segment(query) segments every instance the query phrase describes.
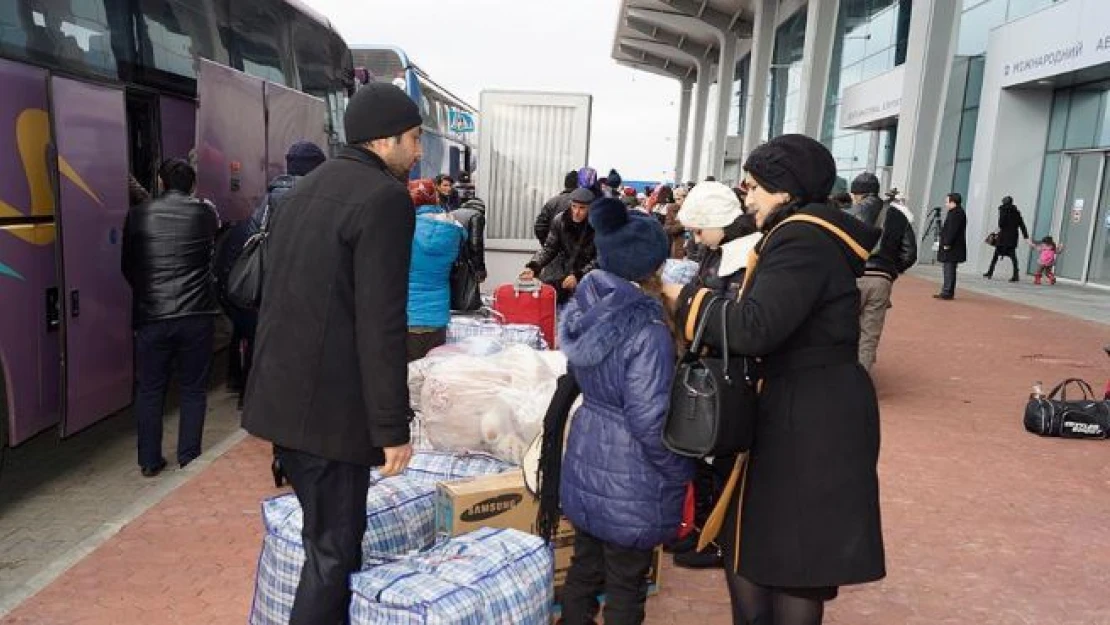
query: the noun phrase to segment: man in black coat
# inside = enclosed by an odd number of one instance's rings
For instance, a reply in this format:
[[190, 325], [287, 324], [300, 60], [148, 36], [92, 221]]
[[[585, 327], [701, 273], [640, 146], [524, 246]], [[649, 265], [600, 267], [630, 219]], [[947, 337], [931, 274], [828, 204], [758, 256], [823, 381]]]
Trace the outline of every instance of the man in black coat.
[[404, 180], [421, 156], [419, 108], [400, 90], [391, 84], [377, 83], [361, 88], [349, 102], [344, 121], [349, 145], [298, 183], [272, 221], [254, 364], [248, 387], [242, 426], [254, 435], [273, 442], [303, 510], [303, 536], [306, 558], [291, 615], [291, 625], [343, 623], [349, 607], [348, 576], [361, 567], [361, 543], [366, 527], [366, 499], [370, 467], [381, 466], [383, 476], [403, 472], [411, 456], [406, 355], [408, 278], [415, 214]]
[[997, 263], [1000, 258], [1007, 257], [1011, 260], [1013, 270], [1010, 282], [1019, 282], [1018, 262], [1016, 256], [1019, 229], [1024, 240], [1029, 240], [1028, 231], [1020, 210], [1014, 205], [1012, 197], [1007, 196], [1002, 199], [1002, 203], [999, 208], [999, 216], [997, 238], [995, 245], [995, 251], [988, 270], [984, 275], [988, 280], [992, 278]]
[[181, 406], [176, 461], [183, 468], [200, 455], [207, 404], [207, 394], [216, 318], [220, 313], [212, 270], [213, 250], [221, 222], [213, 205], [192, 195], [196, 184], [196, 171], [183, 159], [170, 159], [159, 169], [159, 180], [164, 193], [157, 200], [132, 207], [125, 220], [122, 247], [122, 272], [132, 289], [137, 384], [134, 401], [138, 438], [138, 459], [143, 477], [155, 477], [167, 464], [162, 455], [163, 414], [165, 398], [174, 360], [177, 364], [181, 395]]
[[565, 303], [576, 289], [582, 278], [593, 269], [597, 256], [594, 240], [594, 230], [587, 220], [589, 207], [596, 197], [593, 191], [579, 187], [570, 194], [571, 202], [569, 209], [557, 215], [553, 221], [546, 242], [527, 265], [520, 278], [528, 281], [536, 276], [556, 289], [559, 304]]
[[571, 202], [570, 195], [578, 186], [578, 171], [570, 171], [565, 175], [564, 190], [546, 202], [536, 219], [534, 226], [534, 234], [541, 245], [546, 243], [553, 219], [570, 207]]
[[940, 234], [940, 248], [936, 259], [943, 264], [944, 280], [941, 292], [933, 296], [938, 299], [947, 300], [954, 300], [958, 265], [966, 261], [967, 256], [966, 233], [967, 220], [966, 213], [962, 205], [962, 195], [956, 192], [948, 194], [946, 205], [948, 212]]
[[859, 351], [859, 361], [869, 372], [875, 362], [887, 311], [891, 305], [892, 289], [897, 278], [916, 263], [917, 255], [916, 238], [909, 220], [895, 198], [886, 203], [878, 197], [880, 186], [879, 180], [874, 174], [866, 172], [856, 177], [851, 186], [853, 204], [846, 211], [868, 225], [882, 230], [882, 237], [866, 262], [865, 273], [857, 282], [861, 294], [860, 317], [861, 333]]

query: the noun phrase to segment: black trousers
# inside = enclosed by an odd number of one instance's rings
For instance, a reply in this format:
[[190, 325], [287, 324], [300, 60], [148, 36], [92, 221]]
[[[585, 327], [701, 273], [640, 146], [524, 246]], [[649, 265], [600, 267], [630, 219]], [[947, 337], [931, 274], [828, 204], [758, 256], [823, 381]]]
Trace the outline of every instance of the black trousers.
[[328, 460], [305, 452], [278, 447], [278, 453], [286, 473], [303, 510], [304, 521], [302, 535], [306, 556], [292, 610], [290, 625], [340, 625], [348, 622], [350, 596], [348, 577], [360, 569], [362, 563], [361, 542], [366, 529], [366, 494], [369, 487], [369, 467]]
[[600, 540], [582, 532], [578, 532], [575, 538], [574, 553], [563, 591], [562, 602], [563, 612], [562, 617], [564, 625], [592, 625], [600, 607], [597, 598], [600, 593], [606, 592], [604, 619], [606, 625], [639, 625], [644, 621], [648, 587], [647, 576], [652, 564], [653, 552], [623, 548]]
[[944, 280], [940, 295], [947, 297], [954, 297], [957, 279], [957, 273], [958, 263], [954, 262], [942, 262]]
[[411, 362], [422, 359], [432, 350], [446, 344], [447, 338], [447, 328], [443, 328], [428, 332], [408, 332], [407, 337], [407, 362]]
[[998, 260], [1005, 257], [1011, 260], [1013, 272], [1011, 276], [1015, 279], [1019, 278], [1018, 262], [1016, 256], [1016, 248], [1012, 247], [996, 247], [988, 270], [985, 274], [989, 277], [993, 275]]
[[136, 387], [133, 411], [137, 420], [138, 460], [140, 467], [151, 468], [161, 465], [162, 459], [163, 424], [165, 398], [175, 363], [180, 387], [180, 413], [176, 461], [185, 466], [202, 453], [202, 440], [207, 404], [208, 383], [213, 349], [215, 317], [207, 314], [149, 322], [139, 327], [135, 335]]

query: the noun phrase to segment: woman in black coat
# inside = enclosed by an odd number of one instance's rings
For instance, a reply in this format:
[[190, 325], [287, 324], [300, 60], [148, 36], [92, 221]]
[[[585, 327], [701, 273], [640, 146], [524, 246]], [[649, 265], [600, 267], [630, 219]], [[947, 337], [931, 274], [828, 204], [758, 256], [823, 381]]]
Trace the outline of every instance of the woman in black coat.
[[[876, 581], [885, 575], [878, 488], [879, 412], [872, 380], [858, 362], [859, 323], [857, 278], [863, 274], [865, 260], [881, 233], [825, 202], [836, 178], [835, 164], [826, 147], [803, 135], [783, 135], [754, 150], [746, 163], [749, 210], [766, 236], [756, 249], [756, 264], [748, 272], [740, 300], [726, 312], [728, 342], [732, 353], [758, 358], [761, 392], [746, 477], [740, 479], [742, 463], [736, 462], [720, 502], [703, 531], [702, 541], [716, 539], [723, 549], [735, 624], [816, 625], [822, 621], [825, 602], [837, 596], [838, 586]], [[719, 313], [704, 291], [678, 298], [678, 320], [689, 334], [703, 315]], [[723, 344], [721, 323], [708, 323], [705, 342], [716, 348]]]
[[992, 279], [997, 261], [1004, 256], [1010, 258], [1013, 268], [1011, 282], [1019, 282], [1018, 262], [1016, 256], [1019, 229], [1024, 240], [1029, 240], [1027, 228], [1020, 211], [1013, 203], [1012, 197], [1007, 196], [1002, 199], [1002, 203], [999, 208], [999, 215], [997, 239], [995, 245], [995, 251], [988, 270], [983, 276]]

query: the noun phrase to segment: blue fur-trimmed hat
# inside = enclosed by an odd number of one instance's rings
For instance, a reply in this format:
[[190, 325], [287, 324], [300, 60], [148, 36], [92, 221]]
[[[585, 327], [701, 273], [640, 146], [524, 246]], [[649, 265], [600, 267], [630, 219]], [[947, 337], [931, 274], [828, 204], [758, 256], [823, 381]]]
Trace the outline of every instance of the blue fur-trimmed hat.
[[669, 256], [670, 248], [668, 238], [658, 220], [650, 216], [630, 211], [620, 200], [613, 198], [603, 198], [592, 202], [589, 211], [589, 222], [595, 231], [594, 242], [598, 252], [599, 268], [631, 281], [638, 281], [649, 277], [661, 267]]

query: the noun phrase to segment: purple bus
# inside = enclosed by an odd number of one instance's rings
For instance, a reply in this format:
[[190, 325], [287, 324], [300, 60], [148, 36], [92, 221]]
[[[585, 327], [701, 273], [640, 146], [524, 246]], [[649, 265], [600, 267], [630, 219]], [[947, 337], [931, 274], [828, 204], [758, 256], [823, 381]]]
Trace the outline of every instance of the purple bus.
[[120, 271], [121, 230], [128, 207], [128, 175], [153, 191], [158, 163], [169, 157], [191, 157], [198, 167], [198, 194], [215, 202], [225, 223], [243, 219], [262, 197], [268, 179], [284, 170], [283, 152], [292, 142], [306, 138], [331, 147], [343, 142], [341, 113], [354, 85], [350, 50], [328, 21], [295, 0], [10, 0], [0, 3], [0, 167], [0, 413], [0, 444], [16, 445], [54, 426], [66, 437], [118, 411], [131, 403], [133, 379], [130, 292]]

